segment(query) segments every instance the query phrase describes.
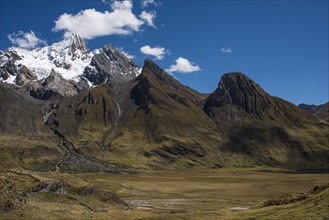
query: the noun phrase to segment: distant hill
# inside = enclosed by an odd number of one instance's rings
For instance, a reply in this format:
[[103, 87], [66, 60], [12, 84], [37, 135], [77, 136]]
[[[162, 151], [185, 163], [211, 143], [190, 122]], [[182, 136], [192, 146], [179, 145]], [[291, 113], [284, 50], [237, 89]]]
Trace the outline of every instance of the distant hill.
[[301, 104], [297, 106], [308, 112], [312, 114], [318, 118], [326, 120], [328, 123], [329, 121], [329, 102], [326, 103], [321, 105], [315, 105]]

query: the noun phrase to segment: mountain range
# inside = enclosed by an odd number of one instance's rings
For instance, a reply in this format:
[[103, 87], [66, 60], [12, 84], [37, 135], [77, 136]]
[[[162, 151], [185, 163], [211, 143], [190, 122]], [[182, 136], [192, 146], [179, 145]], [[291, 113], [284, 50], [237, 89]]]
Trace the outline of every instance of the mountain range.
[[72, 36], [52, 45], [30, 51], [12, 47], [0, 53], [0, 112], [2, 116], [0, 123], [0, 156], [2, 168], [15, 168], [20, 167], [33, 170], [55, 170], [73, 172], [83, 172], [98, 171], [119, 173], [132, 172], [137, 168], [169, 169], [240, 167], [268, 166], [300, 169], [329, 167], [329, 134], [328, 111], [320, 114], [310, 114], [304, 106], [298, 107], [280, 98], [272, 96], [265, 91], [255, 82], [242, 73], [236, 72], [226, 73], [221, 77], [217, 89], [210, 94], [202, 94], [182, 84], [151, 60], [146, 60], [142, 68], [112, 45], [107, 45], [92, 52], [78, 34]]

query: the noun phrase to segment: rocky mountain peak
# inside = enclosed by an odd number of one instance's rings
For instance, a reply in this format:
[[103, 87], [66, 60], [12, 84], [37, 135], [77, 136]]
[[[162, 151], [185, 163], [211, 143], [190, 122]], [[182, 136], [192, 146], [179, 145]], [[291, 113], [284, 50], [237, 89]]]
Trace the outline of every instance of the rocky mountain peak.
[[106, 82], [115, 83], [125, 82], [130, 80], [138, 76], [141, 72], [141, 68], [131, 59], [126, 56], [119, 50], [112, 45], [109, 44], [100, 49], [99, 52], [94, 55], [91, 61], [90, 65], [87, 66], [84, 72], [84, 77], [94, 84], [101, 84]]
[[160, 79], [164, 80], [164, 78], [169, 74], [164, 71], [164, 70], [151, 60], [150, 59], [146, 59], [144, 62], [143, 70], [144, 69], [146, 69], [147, 70]]
[[121, 52], [121, 51], [111, 44], [107, 44], [109, 45], [105, 45], [102, 49], [102, 53], [104, 53], [110, 61], [117, 62], [121, 64], [128, 63], [132, 65], [133, 66], [138, 67], [136, 63], [131, 59], [129, 58]]
[[205, 104], [204, 109], [208, 114], [212, 107], [217, 107], [227, 105], [234, 105], [242, 108], [245, 112], [258, 115], [267, 108], [271, 105], [270, 97], [259, 85], [242, 73], [238, 72], [229, 72], [231, 73], [226, 73], [222, 76], [217, 88], [208, 98]]
[[76, 60], [90, 60], [91, 55], [88, 47], [81, 37], [77, 34], [73, 32], [70, 36], [61, 41], [57, 43], [55, 43], [49, 46], [45, 49], [44, 48], [40, 49], [41, 54], [39, 55], [42, 56], [47, 56], [49, 60], [53, 62], [56, 66], [56, 67], [60, 67], [66, 69], [70, 69], [72, 65], [72, 63]]
[[83, 59], [81, 60], [86, 59], [90, 51], [88, 47], [81, 37], [77, 34], [76, 33], [72, 33], [70, 37], [66, 40], [69, 40], [70, 41], [70, 45], [71, 59], [74, 60], [78, 58]]
[[143, 71], [142, 69], [142, 74], [147, 75], [145, 74], [150, 74], [154, 76], [163, 82], [177, 89], [179, 82], [176, 80], [169, 74], [155, 63], [151, 60], [147, 59], [144, 62]]

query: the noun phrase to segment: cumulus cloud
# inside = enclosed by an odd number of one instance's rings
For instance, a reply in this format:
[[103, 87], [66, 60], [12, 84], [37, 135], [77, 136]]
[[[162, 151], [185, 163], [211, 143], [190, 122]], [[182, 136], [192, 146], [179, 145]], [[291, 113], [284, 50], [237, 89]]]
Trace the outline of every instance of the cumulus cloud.
[[157, 60], [159, 60], [163, 59], [165, 54], [166, 54], [166, 52], [165, 48], [156, 46], [157, 47], [153, 47], [153, 48], [148, 45], [146, 45], [142, 47], [141, 46], [140, 50], [143, 54], [148, 55], [150, 55], [156, 57]]
[[154, 23], [154, 19], [156, 18], [156, 13], [154, 12], [150, 12], [142, 11], [142, 12], [139, 17], [141, 17], [139, 18], [145, 22], [150, 26], [155, 28], [156, 27]]
[[21, 48], [28, 49], [33, 49], [39, 46], [43, 46], [46, 45], [46, 41], [44, 40], [42, 40], [36, 36], [34, 32], [32, 30], [29, 32], [18, 31], [18, 33], [12, 33], [7, 35], [8, 38], [11, 43]]
[[223, 53], [232, 53], [232, 49], [229, 47], [227, 48], [222, 48], [219, 50]]
[[169, 67], [170, 68], [165, 70], [169, 73], [177, 72], [182, 73], [189, 73], [197, 71], [199, 71], [202, 69], [197, 65], [196, 65], [188, 60], [188, 59], [181, 57], [180, 57], [176, 59], [175, 64], [174, 64]]
[[153, 4], [154, 5], [156, 5], [157, 4], [155, 0], [141, 0], [141, 4], [144, 9], [146, 7]]
[[65, 13], [59, 16], [57, 20], [55, 20], [55, 26], [52, 30], [56, 32], [64, 30], [65, 32], [64, 36], [66, 36], [70, 33], [75, 33], [79, 34], [82, 38], [87, 39], [92, 39], [99, 36], [116, 35], [128, 35], [134, 32], [140, 31], [142, 25], [145, 24], [152, 26], [154, 26], [154, 22], [155, 14], [149, 13], [142, 13], [139, 18], [132, 12], [133, 4], [132, 0], [125, 0], [121, 1], [113, 1], [111, 4], [111, 11], [100, 12], [93, 9], [87, 9], [83, 10], [76, 14], [69, 14]]

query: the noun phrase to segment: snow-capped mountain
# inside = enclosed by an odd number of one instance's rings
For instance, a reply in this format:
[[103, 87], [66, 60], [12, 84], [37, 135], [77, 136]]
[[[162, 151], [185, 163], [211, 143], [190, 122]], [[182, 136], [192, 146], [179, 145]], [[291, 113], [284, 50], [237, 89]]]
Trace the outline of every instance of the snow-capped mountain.
[[[49, 76], [52, 69], [61, 74], [64, 79], [70, 80], [72, 79], [76, 81], [78, 76], [82, 74], [86, 66], [90, 64], [93, 54], [78, 34], [72, 34], [71, 37], [67, 38], [60, 42], [42, 48], [38, 48], [31, 51], [19, 48], [11, 48], [0, 54], [0, 68], [4, 67], [8, 61], [16, 66], [17, 74], [22, 66], [26, 66], [33, 74], [35, 74], [38, 80], [43, 79]], [[10, 76], [9, 75], [10, 80], [8, 81], [3, 77], [1, 78], [5, 81], [13, 84], [14, 72], [9, 72]]]
[[[70, 84], [81, 89], [81, 84], [87, 84], [87, 86], [83, 85], [82, 88], [88, 87], [108, 82], [114, 83], [117, 81], [126, 81], [136, 77], [140, 74], [141, 68], [117, 49], [111, 45], [104, 46], [103, 48], [90, 51], [87, 45], [79, 35], [73, 33], [70, 37], [66, 38], [60, 42], [44, 47], [31, 50], [27, 50], [13, 47], [4, 51], [0, 51], [0, 80], [14, 85], [20, 87], [19, 89], [31, 94], [31, 88], [40, 90], [48, 77], [52, 79], [56, 78], [56, 88], [60, 88], [59, 82], [66, 86]], [[74, 85], [79, 83], [80, 86]]]

